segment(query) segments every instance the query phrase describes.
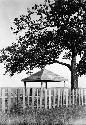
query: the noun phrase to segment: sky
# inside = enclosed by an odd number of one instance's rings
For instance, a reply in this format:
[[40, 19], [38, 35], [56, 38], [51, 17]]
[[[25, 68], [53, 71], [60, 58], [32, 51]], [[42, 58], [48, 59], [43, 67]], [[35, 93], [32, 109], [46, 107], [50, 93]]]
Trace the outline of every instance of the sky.
[[[10, 28], [13, 24], [13, 22], [14, 18], [18, 17], [22, 14], [25, 14], [27, 12], [27, 8], [29, 8], [36, 3], [39, 3], [44, 1], [42, 0], [0, 0], [0, 51], [3, 48], [8, 47], [6, 46], [13, 44], [11, 43], [16, 41], [15, 35], [12, 32]], [[3, 67], [5, 66], [2, 64], [0, 64], [0, 87], [8, 87], [8, 86], [10, 87], [23, 86], [23, 82], [22, 84], [21, 79], [22, 79], [28, 76], [27, 75], [25, 72], [20, 73], [22, 74], [17, 74], [12, 77], [9, 76], [9, 74], [5, 75], [3, 75], [5, 70]], [[64, 66], [63, 66], [56, 64], [51, 64], [53, 65], [49, 65], [45, 67], [47, 69], [68, 79], [67, 87], [68, 86], [70, 86], [70, 73], [69, 69]], [[84, 75], [83, 77], [79, 78], [79, 87], [86, 87], [86, 82], [85, 84], [86, 78]], [[34, 73], [38, 71], [40, 69], [34, 69], [33, 72]], [[34, 84], [32, 85], [39, 86], [39, 84], [38, 84]], [[28, 84], [30, 85], [33, 83]]]

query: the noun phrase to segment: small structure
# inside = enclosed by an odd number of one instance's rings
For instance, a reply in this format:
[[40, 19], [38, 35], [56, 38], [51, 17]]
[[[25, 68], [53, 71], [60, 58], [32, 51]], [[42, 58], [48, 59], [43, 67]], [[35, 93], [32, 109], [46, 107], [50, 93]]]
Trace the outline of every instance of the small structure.
[[[41, 90], [42, 92], [44, 82], [46, 86], [46, 94], [47, 92], [47, 82], [60, 82], [64, 81], [65, 84], [65, 81], [69, 81], [63, 77], [61, 77], [61, 76], [54, 73], [45, 69], [43, 69], [35, 73], [28, 77], [21, 80], [22, 81], [24, 82], [24, 89], [25, 87], [24, 91], [25, 89], [24, 93], [25, 93], [23, 98], [27, 97], [26, 96], [26, 83], [29, 82], [41, 82]], [[25, 99], [23, 100], [25, 101]], [[46, 103], [47, 103], [47, 102], [46, 101]], [[26, 104], [27, 103], [25, 103], [25, 104]]]

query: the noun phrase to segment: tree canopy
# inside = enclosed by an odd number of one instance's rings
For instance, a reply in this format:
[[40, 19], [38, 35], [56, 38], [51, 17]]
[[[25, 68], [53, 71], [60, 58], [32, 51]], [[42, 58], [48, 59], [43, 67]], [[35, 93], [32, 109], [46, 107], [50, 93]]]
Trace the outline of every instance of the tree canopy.
[[[71, 73], [71, 86], [72, 84], [74, 89], [75, 80], [76, 81], [77, 81], [77, 77], [86, 73], [86, 56], [85, 58], [86, 52], [85, 50], [86, 46], [86, 1], [82, 0], [45, 0], [44, 4], [37, 5], [35, 4], [32, 8], [31, 10], [27, 9], [27, 13], [26, 15], [22, 15], [18, 18], [15, 18], [13, 23], [13, 27], [10, 28], [13, 30], [14, 35], [18, 35], [17, 43], [13, 43], [12, 46], [9, 46], [1, 51], [1, 62], [4, 62], [6, 70], [6, 74], [8, 71], [12, 77], [16, 72], [20, 73], [23, 70], [27, 70], [27, 71], [31, 70], [36, 67], [38, 67], [42, 68], [48, 64], [58, 63], [66, 66], [70, 69]], [[58, 60], [59, 56], [64, 50], [68, 50], [63, 57], [64, 59], [68, 59], [71, 61], [71, 65], [63, 62], [59, 62]], [[76, 62], [76, 56], [80, 54], [80, 60], [78, 64]], [[76, 89], [76, 84], [75, 87]]]

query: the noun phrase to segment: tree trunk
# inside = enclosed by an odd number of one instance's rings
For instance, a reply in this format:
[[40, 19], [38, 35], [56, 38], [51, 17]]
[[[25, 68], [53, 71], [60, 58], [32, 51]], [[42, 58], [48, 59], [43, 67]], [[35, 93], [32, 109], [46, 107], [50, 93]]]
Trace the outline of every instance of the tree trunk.
[[71, 67], [71, 90], [73, 90], [74, 88], [74, 90], [78, 88], [78, 78], [76, 64], [76, 56], [73, 52], [72, 54]]

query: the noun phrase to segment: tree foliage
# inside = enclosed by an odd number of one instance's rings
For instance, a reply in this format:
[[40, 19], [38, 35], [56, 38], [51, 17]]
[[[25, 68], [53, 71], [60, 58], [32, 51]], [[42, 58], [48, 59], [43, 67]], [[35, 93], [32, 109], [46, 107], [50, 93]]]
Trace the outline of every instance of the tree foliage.
[[[85, 59], [86, 51], [85, 53], [86, 44], [86, 40], [85, 42], [86, 36], [86, 1], [82, 0], [46, 0], [43, 4], [37, 5], [35, 4], [32, 8], [32, 10], [27, 9], [27, 13], [26, 15], [22, 15], [18, 18], [14, 18], [14, 26], [10, 28], [13, 30], [13, 33], [19, 36], [17, 40], [18, 41], [17, 43], [13, 43], [12, 46], [9, 46], [1, 51], [2, 53], [1, 58], [1, 62], [5, 63], [6, 72], [9, 72], [11, 76], [12, 75], [17, 72], [19, 73], [23, 70], [27, 70], [32, 69], [36, 67], [38, 67], [42, 68], [48, 64], [58, 63], [67, 66], [73, 74], [74, 67], [75, 65], [76, 74], [80, 75], [85, 74], [86, 70], [86, 63]], [[68, 52], [62, 57], [66, 59], [70, 59], [71, 63], [71, 65], [63, 62], [59, 62], [58, 60], [59, 56], [64, 50], [68, 50]], [[81, 57], [79, 64], [77, 64], [75, 58], [77, 57], [75, 56], [80, 55]], [[74, 59], [75, 61], [75, 63], [74, 64]]]

